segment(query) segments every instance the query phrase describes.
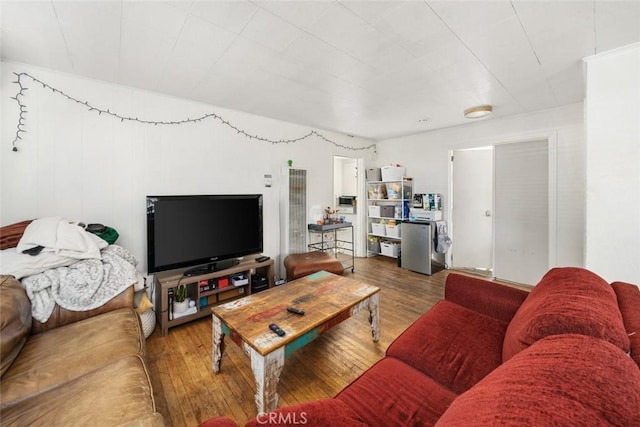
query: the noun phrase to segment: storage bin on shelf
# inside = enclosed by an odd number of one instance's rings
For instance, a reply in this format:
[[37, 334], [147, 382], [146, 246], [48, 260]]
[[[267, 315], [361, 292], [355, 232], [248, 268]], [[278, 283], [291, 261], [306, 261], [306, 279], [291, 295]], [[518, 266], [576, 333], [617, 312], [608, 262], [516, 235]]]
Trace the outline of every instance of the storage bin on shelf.
[[386, 218], [394, 218], [395, 212], [396, 207], [392, 205], [387, 205], [389, 206], [380, 206], [380, 212], [378, 216]]
[[388, 199], [410, 199], [412, 196], [412, 190], [410, 185], [403, 185], [403, 182], [391, 182], [386, 184], [386, 191]]
[[382, 180], [381, 175], [381, 169], [379, 168], [368, 168], [370, 169], [366, 169], [366, 180], [369, 181], [380, 181]]
[[385, 241], [381, 241], [380, 244], [381, 250], [381, 254], [386, 256], [397, 257], [399, 253], [400, 248], [400, 244], [397, 242]]
[[406, 169], [405, 167], [397, 166], [383, 166], [381, 169], [381, 175], [382, 181], [398, 181], [402, 179], [405, 175]]
[[401, 238], [401, 232], [400, 227], [401, 229], [401, 224], [385, 224], [385, 235], [389, 237]]
[[368, 213], [370, 217], [375, 217], [394, 218], [396, 208], [392, 205], [373, 205], [368, 207]]
[[376, 237], [372, 236], [369, 236], [368, 241], [368, 250], [371, 252], [380, 253], [381, 251], [380, 239]]
[[369, 199], [374, 200], [386, 199], [387, 197], [387, 187], [386, 185], [381, 183], [376, 183], [378, 184], [373, 184], [369, 186], [368, 191], [368, 195]]
[[373, 222], [371, 223], [372, 233], [374, 234], [384, 236], [385, 234], [386, 227], [384, 223], [379, 223]]
[[387, 197], [389, 199], [400, 199], [402, 195], [401, 192], [401, 183], [386, 183], [386, 187]]

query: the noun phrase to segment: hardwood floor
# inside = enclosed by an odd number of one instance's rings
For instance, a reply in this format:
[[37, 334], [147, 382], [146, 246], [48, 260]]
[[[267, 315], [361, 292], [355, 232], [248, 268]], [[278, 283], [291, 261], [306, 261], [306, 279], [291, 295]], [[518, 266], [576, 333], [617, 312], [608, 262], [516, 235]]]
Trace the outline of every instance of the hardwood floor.
[[[278, 387], [280, 398], [279, 406], [295, 404], [318, 398], [332, 397], [382, 357], [390, 343], [417, 318], [444, 296], [444, 280], [451, 270], [444, 270], [429, 276], [398, 268], [394, 259], [382, 257], [356, 259], [354, 274], [349, 271], [345, 274], [381, 288], [380, 299], [380, 339], [377, 344], [372, 341], [367, 312], [362, 312], [337, 326], [318, 339], [298, 350], [286, 359]], [[255, 387], [249, 359], [235, 343], [227, 339], [219, 375], [212, 372], [212, 327], [210, 318], [205, 318], [169, 330], [167, 337], [162, 337], [158, 328], [147, 341], [147, 359], [158, 411], [163, 414], [170, 426], [195, 426], [213, 416], [226, 415], [241, 425], [257, 415], [254, 401]]]

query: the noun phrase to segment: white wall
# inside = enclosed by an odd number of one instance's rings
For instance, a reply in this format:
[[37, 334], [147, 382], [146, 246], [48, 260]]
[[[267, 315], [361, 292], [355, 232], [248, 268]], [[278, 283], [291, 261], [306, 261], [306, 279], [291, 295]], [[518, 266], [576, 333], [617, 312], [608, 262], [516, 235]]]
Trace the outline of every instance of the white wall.
[[450, 220], [448, 206], [450, 202], [449, 171], [451, 150], [546, 138], [552, 139], [557, 150], [555, 164], [549, 167], [556, 171], [557, 203], [555, 207], [555, 239], [550, 250], [551, 255], [550, 266], [565, 265], [582, 266], [584, 262], [583, 254], [584, 248], [584, 140], [583, 105], [579, 103], [559, 108], [500, 118], [492, 118], [465, 125], [382, 141], [378, 145], [375, 162], [380, 166], [392, 162], [406, 166], [408, 175], [414, 178], [414, 192], [419, 193], [436, 192], [443, 193], [444, 217]]
[[586, 227], [586, 266], [610, 281], [617, 280], [640, 284], [640, 43], [593, 57], [587, 60], [586, 141], [586, 156], [587, 160], [586, 179], [587, 185], [586, 208], [588, 213]]
[[[11, 151], [18, 118], [18, 105], [10, 97], [17, 93], [13, 72], [26, 72], [67, 93], [102, 108], [141, 119], [173, 121], [214, 112], [250, 133], [276, 140], [301, 136], [309, 132], [310, 128], [181, 99], [16, 63], [2, 62], [1, 74], [2, 133], [0, 185], [0, 225], [43, 216], [55, 215], [90, 223], [101, 223], [114, 227], [120, 234], [119, 244], [131, 250], [138, 259], [140, 272], [146, 271], [146, 238], [145, 195], [169, 194], [264, 193], [264, 253], [271, 256], [277, 255], [279, 245], [278, 210], [280, 169], [292, 158], [294, 167], [308, 169], [308, 205], [333, 206], [332, 172], [334, 155], [368, 157], [371, 150], [355, 152], [338, 148], [318, 138], [290, 144], [274, 144], [251, 140], [214, 120], [176, 126], [153, 126], [119, 120], [93, 112], [26, 79], [29, 89], [22, 98], [28, 109], [23, 137], [17, 153]], [[319, 130], [327, 137], [347, 146], [368, 146], [371, 141]], [[263, 174], [273, 174], [274, 182], [271, 188], [264, 187]]]

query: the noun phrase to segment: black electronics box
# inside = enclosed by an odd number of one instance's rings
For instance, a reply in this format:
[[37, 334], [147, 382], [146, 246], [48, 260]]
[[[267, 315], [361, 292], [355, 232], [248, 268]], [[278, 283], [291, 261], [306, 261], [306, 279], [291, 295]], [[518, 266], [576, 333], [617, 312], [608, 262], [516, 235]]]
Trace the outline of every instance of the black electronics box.
[[267, 289], [268, 287], [268, 281], [266, 277], [262, 275], [258, 274], [252, 276], [251, 281], [251, 291], [252, 293], [256, 293]]

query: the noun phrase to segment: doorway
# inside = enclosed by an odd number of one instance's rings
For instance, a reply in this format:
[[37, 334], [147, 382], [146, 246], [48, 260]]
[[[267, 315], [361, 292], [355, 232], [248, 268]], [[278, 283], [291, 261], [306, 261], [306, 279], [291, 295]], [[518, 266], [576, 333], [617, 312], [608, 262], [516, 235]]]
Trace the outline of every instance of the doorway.
[[[357, 258], [366, 256], [366, 240], [365, 242], [366, 233], [360, 232], [364, 229], [366, 204], [365, 201], [365, 174], [364, 159], [360, 158], [353, 158], [341, 156], [333, 156], [333, 205], [339, 212], [339, 216], [344, 216], [346, 221], [353, 223], [354, 248], [354, 254]], [[350, 197], [355, 196], [355, 201], [351, 207], [347, 206], [340, 206], [340, 198], [344, 196]]]
[[523, 284], [535, 284], [550, 266], [552, 216], [555, 203], [553, 164], [553, 153], [548, 139], [504, 143], [478, 148], [452, 151], [451, 164], [452, 181], [451, 226], [453, 244], [451, 250], [451, 263], [453, 267]]

